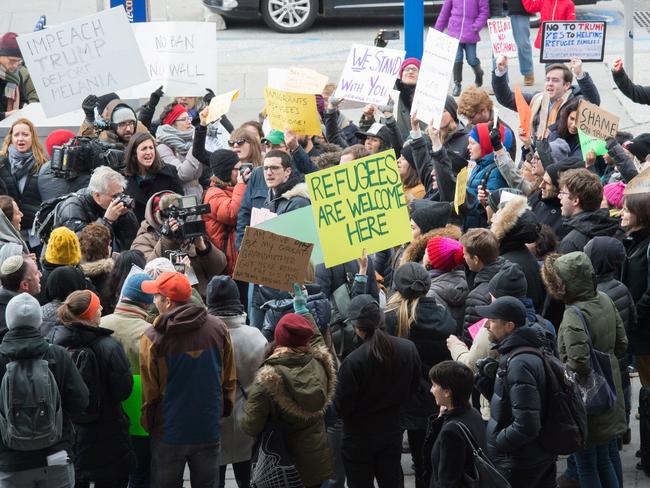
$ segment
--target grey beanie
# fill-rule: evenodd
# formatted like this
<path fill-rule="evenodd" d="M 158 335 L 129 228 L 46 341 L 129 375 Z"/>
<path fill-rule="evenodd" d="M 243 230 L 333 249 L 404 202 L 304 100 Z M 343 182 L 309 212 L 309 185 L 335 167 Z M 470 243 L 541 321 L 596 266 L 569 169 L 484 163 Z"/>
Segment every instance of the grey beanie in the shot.
<path fill-rule="evenodd" d="M 6 310 L 6 323 L 9 330 L 23 326 L 32 327 L 38 329 L 42 323 L 42 317 L 40 304 L 34 297 L 27 293 L 21 293 L 10 300 L 7 305 Z"/>
<path fill-rule="evenodd" d="M 499 272 L 495 274 L 488 284 L 488 292 L 497 299 L 503 296 L 511 296 L 517 298 L 525 298 L 527 295 L 527 280 L 520 266 L 515 263 L 507 262 Z"/>

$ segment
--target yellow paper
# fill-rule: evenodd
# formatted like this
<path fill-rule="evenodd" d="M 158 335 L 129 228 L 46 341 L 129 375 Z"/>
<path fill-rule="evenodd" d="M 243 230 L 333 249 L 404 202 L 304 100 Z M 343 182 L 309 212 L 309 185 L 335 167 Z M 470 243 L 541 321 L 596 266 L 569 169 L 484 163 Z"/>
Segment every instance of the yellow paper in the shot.
<path fill-rule="evenodd" d="M 290 67 L 288 73 L 284 86 L 284 90 L 290 92 L 312 94 L 321 94 L 328 81 L 328 77 L 308 68 Z"/>
<path fill-rule="evenodd" d="M 271 128 L 283 131 L 287 129 L 291 130 L 299 135 L 322 135 L 320 121 L 316 105 L 316 100 L 315 95 L 287 92 L 267 87 L 265 90 L 265 98 L 267 114 Z"/>
<path fill-rule="evenodd" d="M 330 267 L 359 258 L 365 248 L 369 255 L 409 241 L 411 237 L 410 221 L 394 152 L 392 149 L 345 164 L 306 175 L 313 210 L 322 248 L 325 265 Z"/>
<path fill-rule="evenodd" d="M 466 196 L 466 192 L 468 176 L 468 167 L 462 168 L 457 175 L 455 191 L 454 203 L 454 207 L 456 214 L 459 214 L 459 209 L 461 205 L 465 202 Z"/>
<path fill-rule="evenodd" d="M 209 105 L 208 120 L 208 124 L 218 119 L 224 115 L 229 111 L 231 103 L 237 99 L 239 95 L 239 90 L 238 89 L 213 97 Z"/>

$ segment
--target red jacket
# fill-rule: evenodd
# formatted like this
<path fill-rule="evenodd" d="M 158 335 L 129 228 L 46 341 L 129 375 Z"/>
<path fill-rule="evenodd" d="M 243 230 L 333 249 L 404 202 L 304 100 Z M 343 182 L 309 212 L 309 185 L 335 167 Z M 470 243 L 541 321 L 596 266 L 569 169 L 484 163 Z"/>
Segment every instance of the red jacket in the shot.
<path fill-rule="evenodd" d="M 237 183 L 234 187 L 230 186 L 224 188 L 216 186 L 214 181 L 205 194 L 203 204 L 210 204 L 211 212 L 202 216 L 206 225 L 207 234 L 212 243 L 226 254 L 227 262 L 225 273 L 231 276 L 234 269 L 238 253 L 235 243 L 237 218 L 242 199 L 247 185 L 242 183 Z"/>
<path fill-rule="evenodd" d="M 526 11 L 530 13 L 535 13 L 540 12 L 540 27 L 534 44 L 535 48 L 540 48 L 541 44 L 542 29 L 541 24 L 546 21 L 572 21 L 576 20 L 575 7 L 572 0 L 521 0 Z"/>

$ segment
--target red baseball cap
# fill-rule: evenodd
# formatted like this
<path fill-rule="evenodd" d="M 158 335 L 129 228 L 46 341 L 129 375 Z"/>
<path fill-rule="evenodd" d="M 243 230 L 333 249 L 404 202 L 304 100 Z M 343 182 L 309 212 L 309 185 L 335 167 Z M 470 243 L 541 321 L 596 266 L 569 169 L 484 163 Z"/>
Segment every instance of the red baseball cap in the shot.
<path fill-rule="evenodd" d="M 177 272 L 164 272 L 158 276 L 155 280 L 141 282 L 141 288 L 144 293 L 155 294 L 159 294 L 176 302 L 185 302 L 189 300 L 192 294 L 192 289 L 188 279 L 184 274 Z"/>

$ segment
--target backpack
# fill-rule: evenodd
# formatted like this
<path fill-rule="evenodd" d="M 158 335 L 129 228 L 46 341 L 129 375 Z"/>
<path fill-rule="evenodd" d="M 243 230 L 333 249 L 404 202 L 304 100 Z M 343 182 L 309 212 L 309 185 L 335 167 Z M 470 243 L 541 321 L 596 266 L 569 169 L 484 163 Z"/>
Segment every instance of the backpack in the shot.
<path fill-rule="evenodd" d="M 567 372 L 563 363 L 548 351 L 526 346 L 516 348 L 509 354 L 506 363 L 506 371 L 511 360 L 516 356 L 523 353 L 533 354 L 542 359 L 546 381 L 546 390 L 545 395 L 546 405 L 545 414 L 542 420 L 542 426 L 537 438 L 542 447 L 553 454 L 566 455 L 585 449 L 587 434 L 587 416 L 584 403 L 577 383 Z M 510 389 L 504 384 L 506 391 Z"/>
<path fill-rule="evenodd" d="M 65 194 L 45 201 L 41 203 L 38 210 L 35 215 L 32 227 L 32 234 L 38 237 L 44 245 L 48 242 L 51 232 L 53 231 L 56 218 L 56 214 L 55 210 L 59 203 L 67 199 L 72 194 Z"/>
<path fill-rule="evenodd" d="M 6 371 L 0 386 L 0 433 L 4 443 L 9 449 L 21 451 L 30 451 L 43 449 L 52 446 L 61 440 L 63 419 L 60 392 L 54 376 L 48 366 L 48 360 L 41 358 L 32 358 L 13 360 L 6 365 Z"/>
<path fill-rule="evenodd" d="M 90 423 L 95 421 L 99 418 L 102 395 L 102 380 L 98 360 L 92 346 L 97 340 L 97 339 L 86 345 L 78 347 L 68 347 L 67 350 L 74 364 L 77 368 L 81 376 L 89 391 L 89 401 L 87 409 L 80 414 L 70 415 L 70 418 L 73 423 Z"/>

